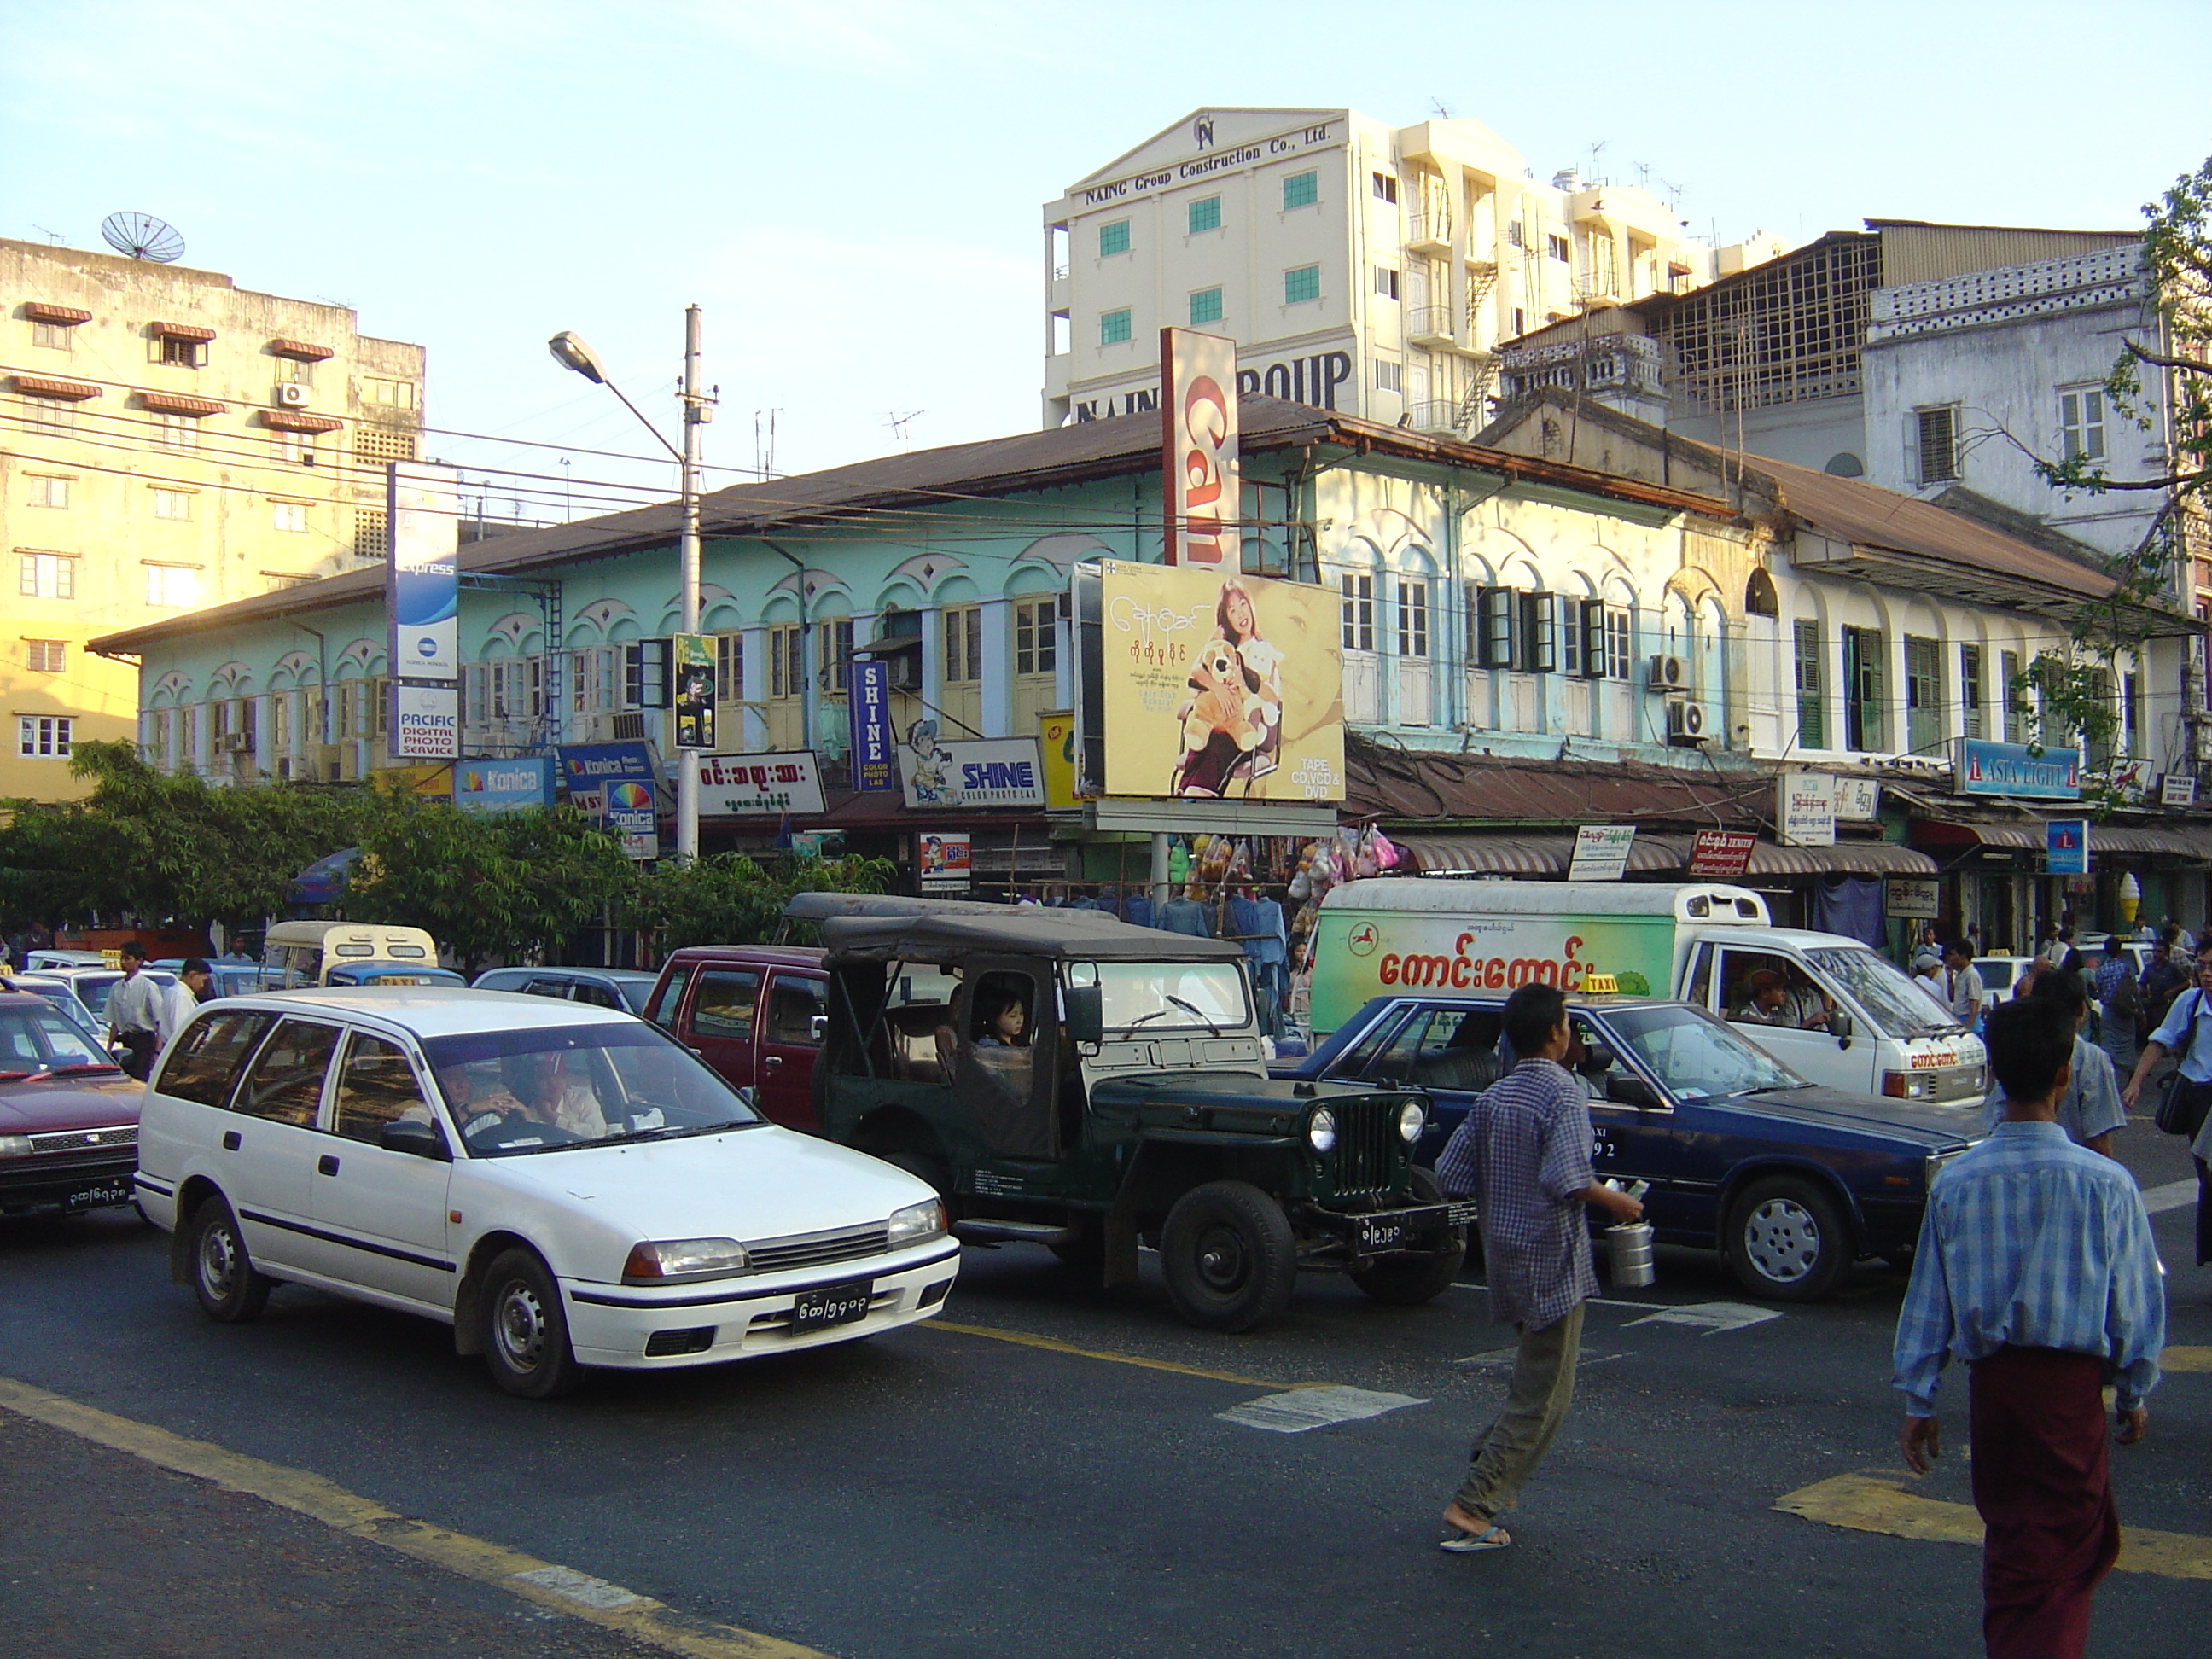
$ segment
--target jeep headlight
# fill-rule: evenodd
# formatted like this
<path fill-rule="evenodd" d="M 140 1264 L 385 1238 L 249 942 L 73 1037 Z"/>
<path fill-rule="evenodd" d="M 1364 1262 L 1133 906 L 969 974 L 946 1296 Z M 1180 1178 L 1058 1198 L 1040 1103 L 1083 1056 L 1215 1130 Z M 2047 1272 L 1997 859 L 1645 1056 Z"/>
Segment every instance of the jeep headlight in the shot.
<path fill-rule="evenodd" d="M 896 1210 L 890 1218 L 888 1226 L 888 1247 L 896 1249 L 928 1240 L 946 1232 L 945 1208 L 940 1200 L 933 1199 Z"/>
<path fill-rule="evenodd" d="M 1409 1100 L 1402 1104 L 1398 1119 L 1398 1131 L 1402 1140 L 1410 1145 L 1418 1142 L 1422 1134 L 1425 1121 L 1425 1115 L 1419 1103 Z"/>
<path fill-rule="evenodd" d="M 30 1156 L 33 1151 L 33 1144 L 27 1135 L 0 1135 L 0 1159 Z"/>
<path fill-rule="evenodd" d="M 748 1268 L 744 1246 L 734 1238 L 708 1237 L 641 1243 L 633 1247 L 623 1266 L 623 1279 L 625 1284 L 649 1285 L 685 1281 L 741 1273 Z"/>
<path fill-rule="evenodd" d="M 1337 1141 L 1337 1126 L 1333 1112 L 1325 1108 L 1316 1110 L 1309 1121 L 1305 1137 L 1315 1153 L 1326 1154 L 1334 1149 Z"/>

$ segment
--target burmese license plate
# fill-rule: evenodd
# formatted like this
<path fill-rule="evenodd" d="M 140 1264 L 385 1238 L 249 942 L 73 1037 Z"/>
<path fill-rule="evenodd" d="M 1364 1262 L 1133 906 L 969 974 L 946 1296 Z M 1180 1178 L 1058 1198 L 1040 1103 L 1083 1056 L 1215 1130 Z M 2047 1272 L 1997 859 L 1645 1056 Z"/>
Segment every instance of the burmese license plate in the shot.
<path fill-rule="evenodd" d="M 1437 1206 L 1358 1217 L 1357 1249 L 1361 1255 L 1406 1249 L 1413 1239 L 1443 1226 L 1447 1216 L 1443 1206 Z"/>
<path fill-rule="evenodd" d="M 861 1279 L 803 1292 L 795 1301 L 789 1328 L 793 1335 L 859 1321 L 866 1315 L 872 1298 L 872 1279 Z"/>
<path fill-rule="evenodd" d="M 120 1206 L 131 1202 L 134 1195 L 133 1184 L 126 1176 L 108 1182 L 79 1187 L 65 1195 L 63 1206 L 65 1213 L 75 1213 L 97 1207 Z"/>

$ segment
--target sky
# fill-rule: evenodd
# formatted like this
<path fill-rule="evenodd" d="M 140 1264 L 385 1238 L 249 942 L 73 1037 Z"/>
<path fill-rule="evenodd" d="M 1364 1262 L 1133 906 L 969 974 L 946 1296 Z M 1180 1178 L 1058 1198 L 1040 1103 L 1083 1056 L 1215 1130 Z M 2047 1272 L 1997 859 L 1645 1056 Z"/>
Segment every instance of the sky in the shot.
<path fill-rule="evenodd" d="M 2179 67 L 2212 24 L 2212 0 L 1984 3 L 951 3 L 947 0 L 391 0 L 343 9 L 199 0 L 0 0 L 0 236 L 98 248 L 100 219 L 118 209 L 157 214 L 186 237 L 185 264 L 227 272 L 242 287 L 353 306 L 363 331 L 428 347 L 429 451 L 468 467 L 567 477 L 572 510 L 673 483 L 673 468 L 585 453 L 653 447 L 613 397 L 556 366 L 543 343 L 559 329 L 581 333 L 635 401 L 672 434 L 686 304 L 704 307 L 705 374 L 721 398 L 705 443 L 710 465 L 753 467 L 757 411 L 776 410 L 775 467 L 785 473 L 1036 427 L 1044 339 L 1042 204 L 1141 141 L 1206 104 L 1348 107 L 1404 125 L 1443 110 L 1480 120 L 1524 154 L 1534 173 L 1669 180 L 1692 230 L 1732 242 L 1764 228 L 1794 243 L 1875 216 L 2112 229 L 2140 225 L 2142 205 L 2212 152 L 2212 119 Z M 562 485 L 512 478 L 489 492 L 492 516 L 562 517 Z"/>

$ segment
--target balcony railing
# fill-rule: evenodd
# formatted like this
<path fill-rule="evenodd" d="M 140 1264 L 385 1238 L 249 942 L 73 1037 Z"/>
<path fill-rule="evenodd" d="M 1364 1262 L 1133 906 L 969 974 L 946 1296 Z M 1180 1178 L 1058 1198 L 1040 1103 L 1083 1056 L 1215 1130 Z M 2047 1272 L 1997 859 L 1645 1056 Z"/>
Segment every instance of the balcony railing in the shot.
<path fill-rule="evenodd" d="M 1450 216 L 1448 210 L 1437 209 L 1407 215 L 1405 222 L 1405 245 L 1407 248 L 1422 251 L 1443 252 L 1449 250 L 1452 234 Z"/>
<path fill-rule="evenodd" d="M 1455 399 L 1433 399 L 1413 404 L 1408 408 L 1407 423 L 1413 430 L 1433 433 L 1451 434 L 1460 431 L 1461 404 Z"/>
<path fill-rule="evenodd" d="M 1458 339 L 1458 313 L 1450 305 L 1422 305 L 1409 307 L 1407 315 L 1407 336 L 1413 343 L 1427 345 L 1450 345 Z"/>

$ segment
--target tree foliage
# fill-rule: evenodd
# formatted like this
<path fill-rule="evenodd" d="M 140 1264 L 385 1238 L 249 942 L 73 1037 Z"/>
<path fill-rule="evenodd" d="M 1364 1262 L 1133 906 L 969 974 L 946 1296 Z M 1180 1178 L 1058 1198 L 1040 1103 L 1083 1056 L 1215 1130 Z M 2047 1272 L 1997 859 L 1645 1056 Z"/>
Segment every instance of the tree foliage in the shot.
<path fill-rule="evenodd" d="M 653 935 L 657 947 L 664 951 L 702 943 L 754 944 L 770 940 L 778 930 L 781 910 L 793 892 L 811 890 L 883 892 L 896 872 L 887 860 L 853 857 L 830 861 L 811 859 L 786 859 L 768 868 L 743 854 L 724 854 L 689 863 L 665 862 L 639 878 L 622 920 Z"/>
<path fill-rule="evenodd" d="M 632 866 L 612 836 L 593 827 L 572 807 L 479 816 L 444 803 L 401 798 L 360 839 L 361 856 L 354 866 L 339 906 L 347 920 L 422 927 L 470 971 L 493 959 L 542 957 L 626 899 L 635 880 Z"/>
<path fill-rule="evenodd" d="M 2191 544 L 2203 536 L 2207 502 L 2212 502 L 2212 158 L 2194 173 L 2182 175 L 2159 201 L 2145 205 L 2144 269 L 2165 333 L 2159 349 L 2127 340 L 2103 389 L 2113 420 L 2150 434 L 2167 419 L 2172 445 L 2166 466 L 2152 477 L 2114 478 L 2104 456 L 2030 456 L 2044 481 L 2069 495 L 2154 491 L 2169 495 L 2169 504 L 2142 544 L 2105 562 L 2116 586 L 2107 598 L 2080 607 L 2070 622 L 2066 647 L 2040 653 L 2011 684 L 2014 695 L 2033 698 L 2039 710 L 2038 744 L 2085 743 L 2092 757 L 2112 754 L 2122 721 L 2112 695 L 2129 659 L 2139 660 L 2150 636 L 2151 612 L 2173 610 L 2177 572 L 2186 570 Z M 2121 803 L 2108 780 L 2091 778 L 2085 799 L 2105 811 Z M 2157 390 L 2145 390 L 2147 371 Z"/>
<path fill-rule="evenodd" d="M 391 800 L 371 791 L 287 784 L 220 788 L 190 773 L 170 775 L 145 764 L 128 741 L 80 744 L 71 759 L 72 774 L 94 783 L 86 799 L 62 804 L 5 802 L 6 825 L 0 829 L 0 908 L 11 915 L 80 926 L 102 916 L 251 927 L 285 910 L 290 883 L 308 863 L 359 841 L 369 823 L 392 811 Z"/>

